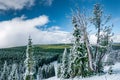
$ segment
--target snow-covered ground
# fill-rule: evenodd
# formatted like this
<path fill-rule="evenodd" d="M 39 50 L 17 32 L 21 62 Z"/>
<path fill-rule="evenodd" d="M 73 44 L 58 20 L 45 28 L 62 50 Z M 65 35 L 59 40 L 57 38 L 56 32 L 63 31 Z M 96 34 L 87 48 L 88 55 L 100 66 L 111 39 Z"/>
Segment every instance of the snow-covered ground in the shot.
<path fill-rule="evenodd" d="M 106 73 L 105 75 L 97 76 L 97 75 L 92 77 L 84 78 L 80 78 L 68 79 L 65 80 L 120 80 L 120 63 L 116 63 L 116 64 L 112 66 L 113 73 L 114 74 L 110 75 Z M 52 77 L 44 80 L 64 80 L 62 79 L 57 78 L 57 76 L 56 76 L 54 77 Z M 107 72 L 110 66 L 105 66 L 104 71 Z M 55 71 L 57 71 L 57 67 L 56 69 L 57 65 L 57 62 L 55 62 L 53 63 L 55 67 Z"/>

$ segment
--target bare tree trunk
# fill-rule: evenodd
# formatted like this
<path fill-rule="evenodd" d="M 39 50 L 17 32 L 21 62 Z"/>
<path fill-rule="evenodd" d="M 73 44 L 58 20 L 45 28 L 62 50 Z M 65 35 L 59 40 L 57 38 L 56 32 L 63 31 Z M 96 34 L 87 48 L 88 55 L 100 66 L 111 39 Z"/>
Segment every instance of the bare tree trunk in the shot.
<path fill-rule="evenodd" d="M 92 72 L 93 71 L 94 71 L 92 59 L 92 55 L 90 49 L 88 38 L 87 33 L 85 27 L 83 31 L 84 31 L 84 40 L 86 45 L 88 56 L 89 62 L 89 66 Z"/>
<path fill-rule="evenodd" d="M 95 54 L 93 58 L 94 58 L 95 64 L 96 66 L 95 66 L 95 70 L 97 72 L 98 70 L 97 64 L 99 64 L 99 60 L 98 60 L 99 59 L 98 56 L 99 56 L 98 50 L 99 46 L 96 46 L 96 49 L 95 49 Z M 99 45 L 99 42 L 100 42 L 100 18 L 97 25 L 98 25 L 98 32 L 97 32 L 97 45 Z M 98 63 L 96 64 L 96 63 Z"/>
<path fill-rule="evenodd" d="M 94 71 L 93 64 L 92 54 L 90 50 L 90 46 L 88 38 L 87 29 L 86 30 L 87 26 L 87 20 L 85 14 L 81 14 L 79 11 L 78 9 L 76 14 L 73 15 L 75 15 L 77 19 L 75 20 L 78 20 L 79 27 L 81 32 L 83 35 L 84 42 L 86 46 L 87 50 L 88 60 L 88 65 L 91 71 Z"/>
<path fill-rule="evenodd" d="M 83 34 L 84 41 L 87 49 L 88 58 L 89 62 L 88 60 L 89 65 L 88 65 L 91 71 L 94 71 L 93 64 L 92 60 L 93 62 L 92 55 L 90 49 L 90 48 L 89 44 L 90 46 L 87 34 L 87 29 L 86 31 L 87 26 L 87 22 L 86 18 L 84 14 L 80 14 L 79 12 L 78 19 L 79 17 L 78 21 L 79 19 L 79 23 L 81 26 L 81 31 Z"/>
<path fill-rule="evenodd" d="M 97 45 L 99 45 L 100 39 L 100 24 L 99 22 L 98 26 L 97 39 Z M 95 62 L 96 61 L 98 53 L 98 46 L 96 46 L 94 58 Z"/>

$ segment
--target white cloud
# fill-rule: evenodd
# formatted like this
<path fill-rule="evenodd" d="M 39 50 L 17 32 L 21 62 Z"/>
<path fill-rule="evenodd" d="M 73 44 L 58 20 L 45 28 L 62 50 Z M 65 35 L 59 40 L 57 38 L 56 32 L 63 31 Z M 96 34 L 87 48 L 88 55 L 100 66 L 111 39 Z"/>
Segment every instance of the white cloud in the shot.
<path fill-rule="evenodd" d="M 52 5 L 54 0 L 40 0 L 40 4 L 46 6 L 51 6 Z"/>
<path fill-rule="evenodd" d="M 44 26 L 49 22 L 49 18 L 47 16 L 43 15 L 32 19 L 25 20 L 26 17 L 24 16 L 18 17 L 8 21 L 4 21 L 0 22 L 0 48 L 8 47 L 19 46 L 26 45 L 28 41 L 27 40 L 29 35 L 31 35 L 33 40 L 33 43 L 36 44 L 47 44 L 64 43 L 69 43 L 72 41 L 70 40 L 72 36 L 71 36 L 70 32 L 62 31 L 59 26 L 53 26 L 43 31 L 36 28 L 36 26 L 40 26 L 40 27 Z M 96 36 L 93 34 L 91 34 L 90 37 L 90 42 L 93 44 L 97 43 L 96 42 Z M 113 36 L 113 41 L 116 42 L 120 42 L 120 34 L 118 34 Z"/>
<path fill-rule="evenodd" d="M 19 10 L 24 8 L 25 7 L 29 7 L 35 4 L 34 3 L 35 0 L 0 0 L 0 9 L 2 10 L 6 10 L 10 9 Z"/>
<path fill-rule="evenodd" d="M 119 42 L 120 44 L 120 34 L 117 34 L 112 37 L 112 38 L 115 43 Z"/>
<path fill-rule="evenodd" d="M 45 4 L 49 6 L 51 6 L 53 2 L 53 0 L 46 0 Z"/>
<path fill-rule="evenodd" d="M 47 29 L 49 31 L 56 31 L 60 30 L 60 27 L 58 26 L 53 26 Z"/>
<path fill-rule="evenodd" d="M 115 35 L 111 37 L 114 43 L 120 43 L 120 34 L 115 34 Z M 97 36 L 96 38 L 95 34 L 91 34 L 89 38 L 90 38 L 90 43 L 92 44 L 96 44 L 97 40 Z"/>
<path fill-rule="evenodd" d="M 51 27 L 51 30 L 54 29 L 54 31 L 45 31 L 39 30 L 34 26 L 41 26 L 41 27 L 48 23 L 49 21 L 48 17 L 44 15 L 37 17 L 32 19 L 24 20 L 24 16 L 15 18 L 11 20 L 7 21 L 4 21 L 0 22 L 0 48 L 8 47 L 17 46 L 26 45 L 27 43 L 27 41 L 29 34 L 32 36 L 33 42 L 35 44 L 45 44 L 60 43 L 70 42 L 69 38 L 70 34 L 69 32 L 65 32 L 65 31 L 58 30 L 59 28 L 60 27 L 56 26 Z"/>

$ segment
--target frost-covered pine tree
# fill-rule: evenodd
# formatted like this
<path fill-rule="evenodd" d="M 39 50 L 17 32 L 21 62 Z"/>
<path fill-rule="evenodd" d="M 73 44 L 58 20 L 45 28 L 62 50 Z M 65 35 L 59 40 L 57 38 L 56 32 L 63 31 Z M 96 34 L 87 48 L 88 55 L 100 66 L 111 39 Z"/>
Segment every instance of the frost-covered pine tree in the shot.
<path fill-rule="evenodd" d="M 25 67 L 23 62 L 20 62 L 18 65 L 18 70 L 19 78 L 20 80 L 24 80 L 24 76 L 22 75 L 24 75 L 24 71 Z"/>
<path fill-rule="evenodd" d="M 61 73 L 61 78 L 69 78 L 68 71 L 68 56 L 67 49 L 65 48 L 63 53 L 62 60 Z"/>
<path fill-rule="evenodd" d="M 74 71 L 74 64 L 73 60 L 74 58 L 74 54 L 72 52 L 72 48 L 71 46 L 69 57 L 69 64 L 68 68 L 69 66 L 68 70 L 70 78 L 76 77 L 75 76 Z M 60 71 L 61 71 L 61 67 L 59 67 Z M 62 72 L 60 72 L 60 73 L 61 73 Z"/>
<path fill-rule="evenodd" d="M 15 79 L 13 80 L 20 80 L 20 75 L 19 77 L 18 69 L 16 69 L 15 74 Z"/>
<path fill-rule="evenodd" d="M 60 78 L 61 76 L 61 63 L 57 65 L 57 77 Z"/>
<path fill-rule="evenodd" d="M 5 61 L 2 73 L 1 72 L 0 80 L 7 80 L 9 75 L 9 68 L 7 64 L 7 61 Z"/>
<path fill-rule="evenodd" d="M 39 67 L 37 76 L 37 80 L 42 80 L 43 76 L 42 73 L 42 69 L 43 68 Z"/>
<path fill-rule="evenodd" d="M 78 13 L 79 14 L 73 15 L 73 21 L 72 22 L 74 26 L 74 30 L 73 34 L 74 40 L 73 45 L 70 52 L 70 58 L 69 69 L 70 77 L 80 76 L 84 77 L 88 75 L 87 70 L 88 72 L 88 62 L 87 49 L 85 43 L 82 29 L 84 25 L 79 24 L 79 21 L 83 22 L 82 21 L 83 19 L 79 17 L 82 17 L 78 15 L 82 15 Z"/>
<path fill-rule="evenodd" d="M 55 76 L 55 69 L 53 64 L 49 64 L 47 65 L 43 65 L 41 69 L 42 73 L 43 74 L 39 74 L 43 77 L 41 78 L 44 79 Z"/>
<path fill-rule="evenodd" d="M 48 77 L 52 77 L 55 76 L 55 69 L 53 64 L 49 64 L 51 65 L 48 65 L 47 74 L 48 72 Z"/>
<path fill-rule="evenodd" d="M 47 65 L 43 65 L 42 68 L 43 79 L 47 78 L 48 74 L 47 76 L 47 67 L 48 69 Z"/>
<path fill-rule="evenodd" d="M 32 40 L 30 36 L 29 35 L 28 43 L 26 51 L 26 59 L 24 63 L 25 63 L 25 67 L 26 67 L 25 73 L 24 80 L 34 80 L 34 75 L 33 77 L 35 70 L 34 66 L 35 68 L 35 62 L 33 56 L 33 52 L 32 41 L 30 40 Z"/>
<path fill-rule="evenodd" d="M 19 80 L 19 76 L 17 68 L 17 64 L 13 64 L 12 67 L 10 74 L 8 78 L 8 80 Z"/>

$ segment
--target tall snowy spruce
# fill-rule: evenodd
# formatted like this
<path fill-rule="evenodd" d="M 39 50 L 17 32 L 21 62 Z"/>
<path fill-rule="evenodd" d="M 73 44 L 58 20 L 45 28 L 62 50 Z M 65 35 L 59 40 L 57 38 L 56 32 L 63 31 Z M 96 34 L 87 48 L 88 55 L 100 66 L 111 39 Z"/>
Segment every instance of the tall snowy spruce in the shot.
<path fill-rule="evenodd" d="M 81 76 L 81 77 L 85 77 L 89 75 L 89 67 L 88 62 L 89 64 L 88 55 L 86 44 L 84 31 L 83 29 L 87 26 L 80 23 L 84 21 L 85 20 L 81 17 L 83 16 L 79 13 L 79 10 L 76 15 L 73 15 L 73 19 L 72 22 L 74 26 L 74 30 L 73 35 L 74 39 L 73 46 L 71 48 L 70 52 L 69 69 L 70 77 Z"/>
<path fill-rule="evenodd" d="M 33 49 L 31 40 L 32 40 L 30 36 L 29 36 L 27 48 L 26 53 L 25 67 L 26 67 L 25 73 L 24 80 L 35 80 L 33 75 L 34 75 L 35 70 L 34 66 L 35 68 L 35 62 L 33 56 Z"/>
<path fill-rule="evenodd" d="M 69 78 L 68 69 L 68 56 L 67 49 L 65 47 L 62 58 L 61 71 L 61 78 L 65 78 L 63 79 Z"/>

